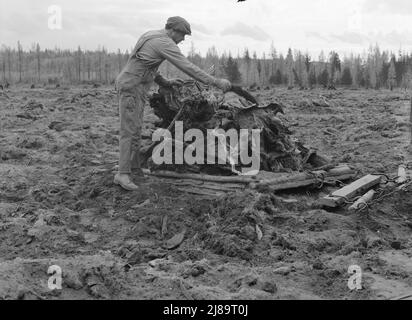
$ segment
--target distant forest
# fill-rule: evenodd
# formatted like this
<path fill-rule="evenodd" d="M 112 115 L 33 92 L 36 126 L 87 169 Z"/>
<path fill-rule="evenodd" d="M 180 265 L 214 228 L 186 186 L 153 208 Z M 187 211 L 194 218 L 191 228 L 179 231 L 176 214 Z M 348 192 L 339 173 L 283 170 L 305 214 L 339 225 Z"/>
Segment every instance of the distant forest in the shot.
<path fill-rule="evenodd" d="M 311 88 L 318 86 L 329 87 L 341 86 L 370 88 L 374 89 L 385 88 L 393 89 L 397 87 L 408 88 L 412 87 L 412 55 L 400 52 L 396 54 L 381 50 L 378 45 L 372 46 L 363 55 L 355 54 L 344 57 L 333 51 L 326 54 L 322 51 L 317 58 L 297 50 L 289 49 L 286 55 L 280 54 L 272 45 L 269 53 L 265 53 L 260 57 L 246 49 L 241 55 L 234 56 L 229 53 L 218 55 L 216 48 L 212 47 L 207 52 L 205 56 L 198 54 L 193 44 L 187 58 L 201 68 L 218 77 L 225 77 L 233 82 L 248 86 L 256 86 L 265 87 L 273 85 L 282 85 L 290 87 Z M 113 84 L 116 77 L 127 61 L 129 55 L 129 51 L 112 53 L 101 47 L 94 51 L 82 50 L 79 46 L 78 50 L 42 49 L 39 44 L 34 44 L 29 51 L 23 49 L 19 41 L 16 48 L 7 47 L 3 45 L 0 50 L 0 83 L 51 84 L 79 84 L 90 83 Z M 188 77 L 165 61 L 160 68 L 160 72 L 167 77 Z"/>

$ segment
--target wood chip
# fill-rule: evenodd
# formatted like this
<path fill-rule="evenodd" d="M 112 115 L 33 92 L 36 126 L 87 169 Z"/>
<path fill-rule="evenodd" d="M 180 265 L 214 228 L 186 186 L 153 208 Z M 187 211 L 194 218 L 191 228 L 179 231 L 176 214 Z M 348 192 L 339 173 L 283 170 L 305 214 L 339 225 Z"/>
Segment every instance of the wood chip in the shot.
<path fill-rule="evenodd" d="M 148 199 L 138 204 L 133 206 L 134 207 L 130 207 L 133 209 L 137 209 L 142 208 L 146 206 L 151 203 L 150 199 Z"/>
<path fill-rule="evenodd" d="M 168 223 L 168 217 L 169 216 L 165 215 L 162 220 L 162 225 L 161 234 L 163 239 L 166 235 L 168 231 L 167 225 Z"/>
<path fill-rule="evenodd" d="M 186 230 L 185 230 L 180 233 L 176 235 L 172 238 L 170 240 L 166 241 L 163 247 L 166 249 L 171 250 L 172 250 L 180 246 L 184 240 L 186 234 Z"/>
<path fill-rule="evenodd" d="M 260 227 L 258 226 L 260 225 L 256 225 L 256 231 L 258 240 L 261 241 L 263 237 L 263 232 L 262 232 Z"/>

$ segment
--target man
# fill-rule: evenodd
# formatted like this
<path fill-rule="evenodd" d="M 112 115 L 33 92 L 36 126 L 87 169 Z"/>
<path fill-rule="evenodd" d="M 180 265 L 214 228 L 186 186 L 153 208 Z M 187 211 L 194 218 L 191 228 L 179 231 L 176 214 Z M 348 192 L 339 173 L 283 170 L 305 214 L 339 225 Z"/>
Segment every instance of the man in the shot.
<path fill-rule="evenodd" d="M 180 84 L 180 80 L 165 80 L 157 71 L 161 63 L 166 60 L 190 76 L 203 83 L 213 85 L 226 92 L 231 89 L 231 82 L 225 79 L 218 79 L 208 74 L 190 62 L 181 52 L 177 45 L 184 40 L 185 35 L 191 35 L 191 29 L 189 23 L 181 17 L 172 17 L 167 20 L 166 29 L 147 32 L 139 39 L 126 65 L 117 78 L 116 83 L 119 99 L 120 127 L 120 147 L 119 170 L 114 179 L 114 183 L 119 185 L 127 190 L 133 191 L 139 189 L 131 180 L 130 176 L 132 168 L 140 170 L 139 154 L 144 107 L 148 99 L 148 92 L 156 77 L 156 82 L 161 82 L 171 86 Z"/>

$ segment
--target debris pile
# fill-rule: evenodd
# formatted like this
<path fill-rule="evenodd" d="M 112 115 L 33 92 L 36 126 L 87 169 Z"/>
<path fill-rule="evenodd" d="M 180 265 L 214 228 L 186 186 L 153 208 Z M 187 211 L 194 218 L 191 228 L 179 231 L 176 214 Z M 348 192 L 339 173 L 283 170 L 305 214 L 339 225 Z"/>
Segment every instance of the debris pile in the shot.
<path fill-rule="evenodd" d="M 202 141 L 204 145 L 201 165 L 173 164 L 158 165 L 150 164 L 151 168 L 183 172 L 192 172 L 225 175 L 239 174 L 242 169 L 241 152 L 241 147 L 234 148 L 229 138 L 229 132 L 236 132 L 236 136 L 240 138 L 244 129 L 250 133 L 254 130 L 260 130 L 260 139 L 255 141 L 251 134 L 247 134 L 247 148 L 250 156 L 252 150 L 258 153 L 260 163 L 259 170 L 274 172 L 290 172 L 308 170 L 328 164 L 320 159 L 313 150 L 308 149 L 293 137 L 284 120 L 279 115 L 284 114 L 285 106 L 277 102 L 272 102 L 264 106 L 253 104 L 237 96 L 232 99 L 228 96 L 220 98 L 194 81 L 186 81 L 183 86 L 171 88 L 159 85 L 159 91 L 151 97 L 150 104 L 156 115 L 162 120 L 158 125 L 162 128 L 167 128 L 171 132 L 173 142 L 175 142 L 177 133 L 175 125 L 177 121 L 183 122 L 183 132 L 193 129 L 198 129 L 203 133 L 203 137 L 209 137 L 211 132 L 215 133 L 217 146 L 212 146 L 215 150 L 215 161 L 210 161 L 210 140 Z M 183 142 L 185 150 L 191 146 L 192 140 Z M 146 149 L 146 160 L 153 149 L 154 143 L 152 148 Z M 222 142 L 224 150 L 223 154 L 218 152 Z M 223 142 L 219 138 L 219 134 L 225 134 Z M 173 150 L 173 160 L 176 154 L 176 146 Z M 195 155 L 198 160 L 199 155 Z"/>

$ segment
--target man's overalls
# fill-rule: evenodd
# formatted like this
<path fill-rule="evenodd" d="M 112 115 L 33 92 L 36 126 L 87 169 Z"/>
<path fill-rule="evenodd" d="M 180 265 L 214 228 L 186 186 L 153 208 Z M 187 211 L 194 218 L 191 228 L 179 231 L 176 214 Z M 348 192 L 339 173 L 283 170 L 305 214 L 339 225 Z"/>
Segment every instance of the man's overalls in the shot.
<path fill-rule="evenodd" d="M 132 169 L 131 164 L 133 161 L 133 167 L 137 166 L 138 156 L 140 148 L 143 119 L 145 105 L 148 100 L 148 94 L 158 67 L 154 68 L 150 68 L 144 65 L 136 55 L 145 43 L 149 40 L 166 36 L 159 32 L 152 32 L 144 35 L 139 39 L 126 65 L 115 81 L 119 100 L 120 130 L 119 148 L 120 146 L 119 169 L 119 174 L 130 174 Z"/>

